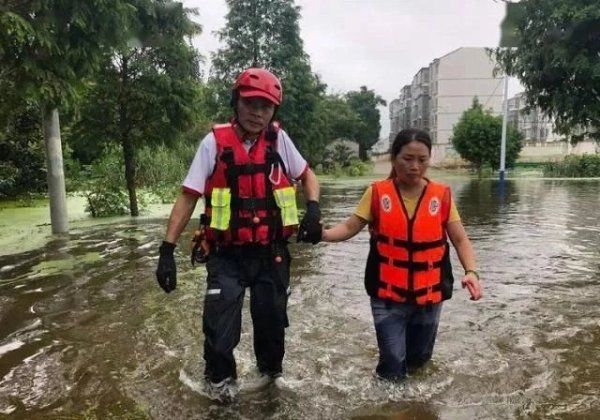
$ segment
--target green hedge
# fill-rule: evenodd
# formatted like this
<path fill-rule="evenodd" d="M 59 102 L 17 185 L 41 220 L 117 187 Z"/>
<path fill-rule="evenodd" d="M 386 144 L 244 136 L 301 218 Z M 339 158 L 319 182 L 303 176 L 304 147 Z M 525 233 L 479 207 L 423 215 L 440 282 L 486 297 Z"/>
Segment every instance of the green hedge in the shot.
<path fill-rule="evenodd" d="M 600 177 L 600 154 L 586 154 L 582 155 L 567 155 L 562 162 L 554 162 L 546 163 L 543 168 L 543 175 L 549 177 Z"/>
<path fill-rule="evenodd" d="M 323 165 L 322 173 L 336 177 L 342 177 L 346 176 L 355 177 L 367 175 L 373 172 L 373 163 L 370 161 L 362 161 L 358 159 L 352 159 L 345 165 L 340 164 L 342 163 L 336 162 L 331 162 L 327 165 Z"/>

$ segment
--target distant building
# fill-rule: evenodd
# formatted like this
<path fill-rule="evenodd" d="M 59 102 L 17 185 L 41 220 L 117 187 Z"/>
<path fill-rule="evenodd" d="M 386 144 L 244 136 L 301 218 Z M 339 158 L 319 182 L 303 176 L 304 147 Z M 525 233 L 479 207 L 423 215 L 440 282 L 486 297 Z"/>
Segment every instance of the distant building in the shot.
<path fill-rule="evenodd" d="M 392 100 L 389 104 L 390 131 L 389 142 L 391 146 L 392 141 L 393 142 L 395 134 L 401 130 L 402 124 L 400 113 L 400 109 L 401 98 Z"/>
<path fill-rule="evenodd" d="M 405 128 L 409 127 L 411 123 L 412 101 L 411 85 L 405 85 L 402 89 L 400 93 L 400 115 L 401 127 Z"/>
<path fill-rule="evenodd" d="M 489 56 L 484 48 L 460 48 L 433 61 L 430 66 L 431 80 L 431 128 L 432 138 L 437 153 L 436 160 L 441 161 L 445 159 L 447 153 L 453 151 L 450 141 L 453 128 L 460 118 L 463 112 L 472 106 L 473 97 L 477 97 L 485 109 L 489 109 L 494 113 L 500 115 L 502 111 L 503 93 L 501 75 L 494 76 L 495 63 Z"/>
<path fill-rule="evenodd" d="M 401 89 L 399 98 L 393 100 L 390 104 L 390 130 L 389 141 L 391 146 L 397 133 L 403 129 L 411 126 L 411 116 L 413 108 L 412 104 L 411 85 L 406 85 Z"/>
<path fill-rule="evenodd" d="M 547 116 L 537 107 L 529 110 L 526 109 L 526 102 L 524 93 L 520 93 L 508 99 L 508 114 L 507 119 L 509 124 L 511 124 L 521 132 L 524 136 L 524 144 L 533 146 L 562 140 L 553 130 L 553 124 L 551 119 Z"/>
<path fill-rule="evenodd" d="M 434 164 L 454 156 L 450 140 L 454 126 L 464 111 L 472 105 L 473 98 L 477 97 L 484 107 L 499 115 L 502 109 L 502 77 L 493 75 L 495 63 L 488 55 L 484 48 L 470 47 L 462 47 L 432 61 L 428 67 L 421 68 L 415 75 L 410 85 L 404 85 L 394 107 L 394 112 L 390 111 L 390 140 L 391 142 L 399 130 L 411 127 L 423 129 L 430 132 L 434 143 L 433 158 Z"/>

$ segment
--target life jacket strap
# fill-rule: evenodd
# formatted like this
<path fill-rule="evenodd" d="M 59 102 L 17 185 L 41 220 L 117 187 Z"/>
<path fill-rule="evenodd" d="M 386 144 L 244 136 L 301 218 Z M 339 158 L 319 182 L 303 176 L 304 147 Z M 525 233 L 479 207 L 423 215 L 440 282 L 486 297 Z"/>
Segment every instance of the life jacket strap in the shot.
<path fill-rule="evenodd" d="M 255 222 L 253 217 L 239 217 L 237 218 L 232 218 L 230 222 L 230 227 L 231 229 L 247 227 L 254 227 L 267 224 L 270 218 L 265 217 L 259 218 L 258 224 Z M 209 216 L 207 219 L 210 224 L 210 218 Z"/>
<path fill-rule="evenodd" d="M 404 248 L 410 251 L 422 251 L 430 249 L 439 247 L 445 244 L 448 241 L 444 238 L 440 239 L 436 241 L 420 242 L 407 242 L 409 241 L 393 238 L 382 234 L 378 234 L 376 238 L 377 242 L 385 243 L 391 245 L 395 247 L 399 247 Z"/>
<path fill-rule="evenodd" d="M 411 269 L 414 271 L 427 271 L 432 269 L 439 268 L 443 266 L 442 260 L 430 262 L 412 262 L 404 260 L 392 259 L 391 258 L 379 255 L 379 261 L 380 263 L 402 268 Z"/>
<path fill-rule="evenodd" d="M 240 210 L 255 211 L 260 210 L 277 209 L 275 199 L 271 197 L 272 198 L 249 198 L 231 197 L 231 207 L 232 211 Z M 212 207 L 211 200 L 211 196 L 207 195 L 205 198 L 206 207 Z"/>
<path fill-rule="evenodd" d="M 404 289 L 394 285 L 387 285 L 389 284 L 380 281 L 379 284 L 380 289 L 387 290 L 388 286 L 390 287 L 391 291 L 402 298 L 407 300 L 407 302 L 412 303 L 416 302 L 417 298 L 425 295 L 429 292 L 435 293 L 436 292 L 441 292 L 442 288 L 440 283 L 436 284 L 430 287 L 423 288 L 412 291 Z"/>

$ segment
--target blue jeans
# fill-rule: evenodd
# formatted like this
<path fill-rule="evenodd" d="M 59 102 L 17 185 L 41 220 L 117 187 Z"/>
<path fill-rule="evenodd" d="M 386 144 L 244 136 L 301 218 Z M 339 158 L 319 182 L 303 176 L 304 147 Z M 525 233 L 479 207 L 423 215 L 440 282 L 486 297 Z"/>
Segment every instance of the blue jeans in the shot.
<path fill-rule="evenodd" d="M 422 366 L 431 359 L 440 317 L 442 302 L 428 307 L 411 304 L 396 303 L 375 298 L 371 298 L 371 305 L 377 337 L 379 352 L 379 361 L 376 371 L 379 376 L 386 379 L 395 380 L 403 379 L 406 375 L 407 369 L 415 369 Z"/>

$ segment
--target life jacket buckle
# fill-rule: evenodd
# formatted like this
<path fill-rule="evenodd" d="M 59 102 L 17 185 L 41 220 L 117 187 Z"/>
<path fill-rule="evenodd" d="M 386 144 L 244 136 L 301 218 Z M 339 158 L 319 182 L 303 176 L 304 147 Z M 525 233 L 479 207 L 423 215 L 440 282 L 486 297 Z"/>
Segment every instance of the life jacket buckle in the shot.
<path fill-rule="evenodd" d="M 272 163 L 271 165 L 271 169 L 269 175 L 269 179 L 273 185 L 277 186 L 280 184 L 281 180 L 281 172 L 283 172 L 279 169 L 279 165 L 275 163 Z M 276 167 L 277 167 L 278 171 L 277 172 L 277 180 L 274 179 L 273 174 Z"/>

